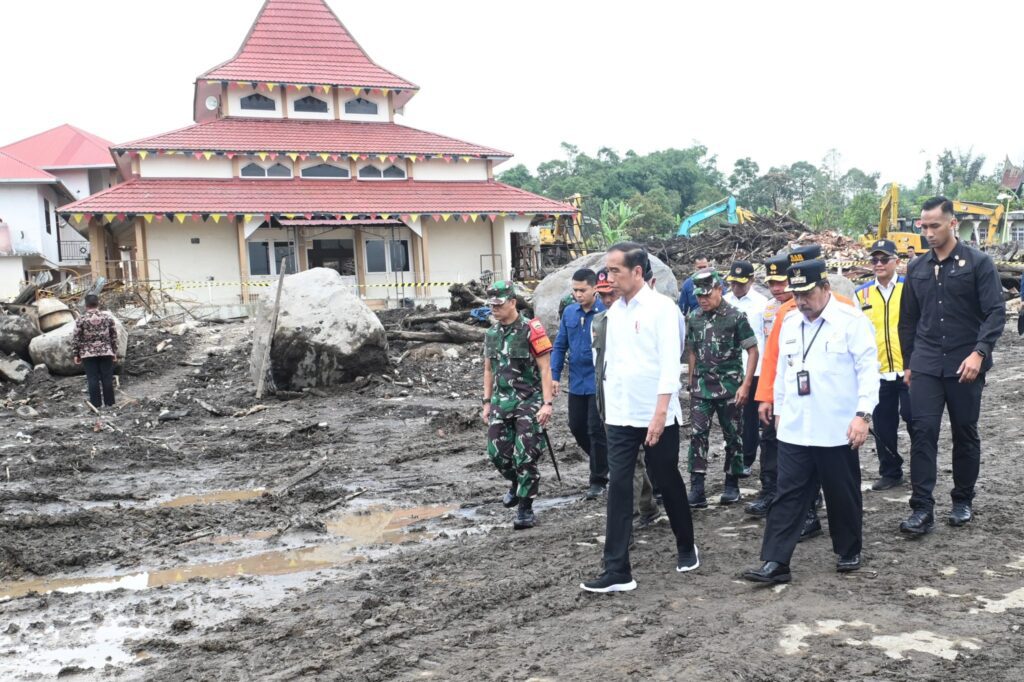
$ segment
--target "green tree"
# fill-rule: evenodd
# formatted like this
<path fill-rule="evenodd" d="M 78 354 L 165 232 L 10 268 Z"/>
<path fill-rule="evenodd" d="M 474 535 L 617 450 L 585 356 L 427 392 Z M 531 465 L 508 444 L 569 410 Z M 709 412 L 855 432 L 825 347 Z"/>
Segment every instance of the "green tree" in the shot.
<path fill-rule="evenodd" d="M 878 223 L 879 215 L 880 197 L 872 191 L 860 191 L 848 202 L 843 211 L 842 218 L 842 226 L 844 233 L 850 236 L 858 236 L 864 233 L 865 229 Z"/>
<path fill-rule="evenodd" d="M 654 236 L 667 237 L 675 234 L 679 224 L 675 219 L 680 201 L 678 192 L 658 186 L 645 194 L 636 194 L 626 202 L 638 213 L 636 219 L 631 223 L 630 231 L 634 239 Z"/>
<path fill-rule="evenodd" d="M 728 189 L 735 195 L 739 195 L 752 185 L 757 180 L 759 173 L 759 165 L 749 157 L 738 159 L 734 162 L 734 168 L 728 179 Z"/>

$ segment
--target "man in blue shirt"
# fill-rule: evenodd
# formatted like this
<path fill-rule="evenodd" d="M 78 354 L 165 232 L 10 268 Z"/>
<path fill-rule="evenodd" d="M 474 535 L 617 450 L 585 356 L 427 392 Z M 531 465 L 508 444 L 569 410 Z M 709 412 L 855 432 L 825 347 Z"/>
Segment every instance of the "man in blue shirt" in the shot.
<path fill-rule="evenodd" d="M 568 367 L 569 372 L 568 401 L 568 420 L 570 429 L 579 447 L 588 453 L 590 464 L 590 485 L 586 495 L 587 499 L 596 499 L 604 492 L 608 481 L 608 470 L 605 433 L 597 405 L 594 367 L 593 362 L 591 328 L 594 316 L 605 309 L 598 297 L 596 288 L 597 278 L 593 270 L 581 269 L 573 274 L 571 285 L 575 302 L 566 307 L 562 315 L 553 350 L 551 363 L 554 394 L 559 394 L 563 370 Z"/>
<path fill-rule="evenodd" d="M 686 279 L 681 288 L 678 305 L 684 316 L 688 315 L 692 311 L 698 308 L 699 306 L 694 290 L 694 285 L 692 277 Z M 710 262 L 708 258 L 704 256 L 697 256 L 694 262 L 694 268 L 695 272 L 699 272 L 710 267 Z"/>

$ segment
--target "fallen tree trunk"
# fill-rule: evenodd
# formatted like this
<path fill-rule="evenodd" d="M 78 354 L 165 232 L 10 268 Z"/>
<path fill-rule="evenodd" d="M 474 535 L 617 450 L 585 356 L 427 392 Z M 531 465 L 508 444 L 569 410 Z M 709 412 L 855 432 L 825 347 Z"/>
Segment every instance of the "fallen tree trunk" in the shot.
<path fill-rule="evenodd" d="M 482 328 L 456 322 L 448 321 L 441 321 L 437 323 L 438 328 L 448 336 L 451 340 L 464 343 L 469 342 L 483 342 L 486 331 Z"/>
<path fill-rule="evenodd" d="M 436 322 L 444 320 L 465 320 L 468 316 L 467 311 L 444 311 L 408 316 L 402 320 L 402 327 L 409 327 L 420 324 L 424 324 Z"/>
<path fill-rule="evenodd" d="M 386 335 L 389 340 L 417 341 L 424 342 L 444 342 L 449 340 L 448 334 L 441 332 L 423 331 L 387 330 Z"/>

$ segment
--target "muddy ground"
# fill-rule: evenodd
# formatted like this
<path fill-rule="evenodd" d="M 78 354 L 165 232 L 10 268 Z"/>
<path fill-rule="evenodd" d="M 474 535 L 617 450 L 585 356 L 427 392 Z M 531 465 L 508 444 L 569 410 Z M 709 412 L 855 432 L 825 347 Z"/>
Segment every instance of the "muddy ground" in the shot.
<path fill-rule="evenodd" d="M 348 679 L 976 680 L 1020 680 L 1024 674 L 1024 536 L 1021 532 L 1024 346 L 1010 330 L 1004 335 L 986 391 L 981 426 L 984 456 L 974 522 L 961 530 L 943 526 L 921 541 L 904 540 L 895 530 L 907 510 L 908 488 L 865 494 L 865 569 L 838 576 L 827 536 L 798 547 L 791 586 L 763 590 L 736 580 L 741 569 L 756 563 L 763 522 L 744 517 L 741 505 L 701 510 L 694 517 L 703 566 L 694 574 L 676 574 L 670 531 L 664 522 L 638 534 L 633 559 L 638 591 L 613 597 L 580 593 L 578 582 L 598 571 L 604 530 L 603 503 L 580 500 L 588 469 L 565 427 L 563 398 L 551 429 L 564 480 L 559 486 L 546 459 L 537 529 L 515 533 L 498 497 L 504 490 L 484 457 L 478 413 L 478 347 L 458 346 L 460 358 L 404 356 L 391 379 L 373 378 L 335 389 L 256 400 L 248 374 L 248 327 L 237 324 L 205 326 L 178 337 L 157 328 L 134 332 L 118 406 L 101 431 L 84 405 L 84 380 L 35 377 L 24 387 L 5 386 L 0 429 L 0 679 L 157 679 L 161 680 Z M 949 462 L 945 455 L 936 494 L 940 513 L 948 510 Z M 874 450 L 862 451 L 865 486 L 874 478 Z M 33 420 L 13 414 L 24 403 L 40 412 Z"/>

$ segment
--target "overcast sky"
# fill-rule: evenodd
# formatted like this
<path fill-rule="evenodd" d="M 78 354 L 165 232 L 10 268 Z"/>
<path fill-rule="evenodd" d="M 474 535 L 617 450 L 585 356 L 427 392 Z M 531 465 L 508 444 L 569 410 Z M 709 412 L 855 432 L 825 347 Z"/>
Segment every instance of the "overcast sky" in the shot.
<path fill-rule="evenodd" d="M 880 172 L 882 181 L 917 182 L 926 162 L 946 147 L 987 155 L 986 173 L 1008 153 L 1018 165 L 1024 157 L 1019 119 L 1024 99 L 1020 82 L 1022 6 L 1017 2 L 976 0 L 967 3 L 874 1 L 846 2 L 611 1 L 327 0 L 348 28 L 376 62 L 422 87 L 398 122 L 514 152 L 515 160 L 531 167 L 560 154 L 559 144 L 566 140 L 592 153 L 602 146 L 642 153 L 699 142 L 709 148 L 726 174 L 737 157 L 750 156 L 763 168 L 805 159 L 817 164 L 831 147 L 840 151 L 842 166 Z M 55 0 L 31 2 L 0 1 L 1 52 L 5 95 L 0 117 L 0 139 L 4 144 L 67 121 L 117 143 L 191 124 L 194 78 L 235 54 L 263 0 Z"/>

